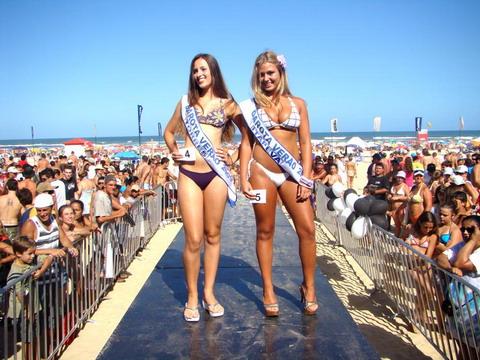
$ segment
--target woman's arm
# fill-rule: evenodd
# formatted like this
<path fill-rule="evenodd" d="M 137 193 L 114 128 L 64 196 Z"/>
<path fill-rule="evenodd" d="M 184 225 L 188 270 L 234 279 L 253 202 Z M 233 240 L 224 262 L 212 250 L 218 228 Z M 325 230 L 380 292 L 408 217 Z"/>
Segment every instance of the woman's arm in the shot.
<path fill-rule="evenodd" d="M 299 110 L 300 118 L 300 125 L 298 131 L 298 136 L 300 148 L 301 156 L 301 162 L 303 169 L 303 174 L 306 178 L 311 179 L 312 167 L 312 151 L 310 130 L 308 114 L 307 108 L 305 103 L 303 99 L 298 98 L 294 98 L 294 102 Z M 297 201 L 305 201 L 310 197 L 312 189 L 310 189 L 299 184 L 297 188 Z"/>
<path fill-rule="evenodd" d="M 437 234 L 433 234 L 429 236 L 428 241 L 428 246 L 427 250 L 425 254 L 427 257 L 432 258 L 436 247 L 438 242 L 438 238 Z"/>
<path fill-rule="evenodd" d="M 423 202 L 424 207 L 424 211 L 430 211 L 432 207 L 432 195 L 428 187 L 425 187 L 423 191 L 423 195 L 424 203 Z"/>
<path fill-rule="evenodd" d="M 451 230 L 450 239 L 447 246 L 445 247 L 448 249 L 453 247 L 459 243 L 463 241 L 463 238 L 460 230 L 456 224 L 452 224 L 453 229 Z"/>
<path fill-rule="evenodd" d="M 236 124 L 239 129 L 241 133 L 241 142 L 238 150 L 239 154 L 240 164 L 240 182 L 242 191 L 248 199 L 253 199 L 254 195 L 252 192 L 252 187 L 248 180 L 248 164 L 251 158 L 252 154 L 252 150 L 254 141 L 251 133 L 245 123 L 244 118 L 239 106 L 235 103 L 235 112 L 233 118 L 234 123 Z"/>
<path fill-rule="evenodd" d="M 172 159 L 175 161 L 183 156 L 179 152 L 178 146 L 175 137 L 175 133 L 177 128 L 182 120 L 181 115 L 181 100 L 177 105 L 174 112 L 165 129 L 164 133 L 164 137 L 165 143 L 169 150 L 172 155 Z"/>

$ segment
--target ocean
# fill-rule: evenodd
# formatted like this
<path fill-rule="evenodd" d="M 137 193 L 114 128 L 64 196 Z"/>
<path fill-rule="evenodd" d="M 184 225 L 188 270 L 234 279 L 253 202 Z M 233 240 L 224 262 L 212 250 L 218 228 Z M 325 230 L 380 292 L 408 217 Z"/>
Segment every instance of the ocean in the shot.
<path fill-rule="evenodd" d="M 311 134 L 312 140 L 342 141 L 347 140 L 354 136 L 358 136 L 364 140 L 389 142 L 414 140 L 416 137 L 415 131 L 382 131 L 378 132 L 339 132 L 335 133 L 325 132 L 314 132 Z M 34 139 L 32 144 L 32 139 L 24 139 L 0 140 L 0 147 L 6 147 L 12 146 L 17 147 L 30 147 L 33 145 L 37 147 L 52 147 L 61 146 L 65 142 L 73 138 L 50 138 Z M 429 131 L 429 138 L 432 140 L 443 140 L 447 141 L 458 138 L 461 138 L 466 140 L 474 138 L 480 137 L 480 130 L 468 130 L 460 131 Z M 112 136 L 110 137 L 96 137 L 98 138 L 86 137 L 85 139 L 100 145 L 118 144 L 138 146 L 138 136 Z M 157 135 L 150 136 L 142 136 L 141 141 L 143 144 L 149 141 L 164 141 Z M 239 134 L 235 134 L 234 142 L 239 142 L 240 138 Z"/>

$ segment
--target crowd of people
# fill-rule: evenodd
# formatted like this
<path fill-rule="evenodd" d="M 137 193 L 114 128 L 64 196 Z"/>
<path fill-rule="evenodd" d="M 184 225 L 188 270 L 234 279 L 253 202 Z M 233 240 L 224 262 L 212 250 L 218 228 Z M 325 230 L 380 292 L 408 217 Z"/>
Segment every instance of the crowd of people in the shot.
<path fill-rule="evenodd" d="M 364 195 L 370 195 L 388 203 L 387 219 L 390 231 L 414 249 L 432 260 L 441 268 L 459 276 L 476 289 L 480 289 L 480 153 L 472 151 L 465 153 L 456 152 L 433 148 L 427 145 L 422 149 L 409 153 L 405 151 L 378 152 L 373 154 L 365 176 L 366 183 L 360 184 Z M 316 156 L 313 166 L 314 178 L 328 186 L 340 182 L 353 189 L 352 177 L 356 178 L 358 169 L 353 156 L 345 158 L 341 155 L 331 155 L 324 157 Z M 414 267 L 409 270 L 420 294 L 427 295 L 436 302 L 437 319 L 444 318 L 439 305 L 453 295 L 449 294 L 448 285 L 432 278 L 432 273 L 423 267 Z M 478 322 L 478 311 L 473 308 L 474 335 L 476 339 L 480 339 L 480 330 Z M 418 313 L 422 313 L 421 295 L 416 304 Z"/>
<path fill-rule="evenodd" d="M 472 152 L 466 154 L 451 152 L 439 153 L 435 151 L 431 154 L 427 147 L 421 150 L 406 154 L 402 151 L 393 151 L 388 154 L 379 152 L 372 155 L 372 160 L 368 167 L 363 191 L 365 195 L 373 195 L 376 199 L 388 202 L 388 215 L 393 233 L 430 258 L 436 258 L 443 253 L 448 253 L 453 267 L 464 240 L 469 237 L 464 223 L 476 218 L 479 211 L 480 170 L 480 154 Z M 315 158 L 313 166 L 313 177 L 325 184 L 330 186 L 337 182 L 341 182 L 352 188 L 352 178 L 357 176 L 357 165 L 352 155 L 345 159 L 342 155 L 330 155 L 324 159 L 320 155 Z M 418 233 L 422 223 L 432 224 L 436 234 L 427 236 Z M 463 269 L 462 264 L 457 263 L 460 267 L 455 269 Z"/>
<path fill-rule="evenodd" d="M 155 187 L 165 187 L 164 212 L 175 200 L 174 186 L 168 186 L 176 180 L 176 176 L 168 166 L 170 161 L 167 157 L 143 157 L 139 163 L 114 161 L 107 156 L 87 157 L 73 154 L 56 156 L 52 153 L 35 154 L 7 155 L 0 159 L 0 286 L 4 286 L 35 266 L 41 265 L 33 277 L 40 278 L 47 271 L 54 257 L 61 258 L 67 255 L 77 256 L 78 252 L 74 245 L 86 238 L 93 232 L 101 233 L 104 225 L 126 216 L 131 207 L 139 197 L 156 195 Z M 130 274 L 125 271 L 120 274 L 116 281 L 124 281 Z M 0 311 L 7 313 L 6 309 Z"/>

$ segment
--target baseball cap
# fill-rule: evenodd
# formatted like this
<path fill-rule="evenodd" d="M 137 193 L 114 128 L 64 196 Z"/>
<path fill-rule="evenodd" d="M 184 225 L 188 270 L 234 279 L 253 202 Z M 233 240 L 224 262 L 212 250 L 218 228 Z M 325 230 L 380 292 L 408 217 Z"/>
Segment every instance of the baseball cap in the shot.
<path fill-rule="evenodd" d="M 467 158 L 468 157 L 464 154 L 459 154 L 458 160 L 466 160 Z"/>
<path fill-rule="evenodd" d="M 400 177 L 404 179 L 406 178 L 406 173 L 403 171 L 398 171 L 396 175 L 396 177 Z"/>
<path fill-rule="evenodd" d="M 51 184 L 51 183 L 44 181 L 46 182 L 42 182 L 37 185 L 37 191 L 40 195 L 40 193 L 44 193 L 46 192 L 55 190 L 58 187 L 53 187 Z"/>
<path fill-rule="evenodd" d="M 35 208 L 44 208 L 48 207 L 53 206 L 54 203 L 51 195 L 45 193 L 41 193 L 35 197 L 33 204 Z"/>
<path fill-rule="evenodd" d="M 454 175 L 454 172 L 452 168 L 450 167 L 446 167 L 443 172 L 443 175 L 447 175 L 452 176 Z"/>
<path fill-rule="evenodd" d="M 10 173 L 17 173 L 19 172 L 16 167 L 12 166 L 10 166 L 9 168 L 8 166 L 7 172 Z"/>
<path fill-rule="evenodd" d="M 424 171 L 419 169 L 420 170 L 415 170 L 414 172 L 414 176 L 424 176 Z"/>
<path fill-rule="evenodd" d="M 133 186 L 132 184 L 131 191 L 140 191 L 140 187 L 136 184 L 134 184 Z"/>
<path fill-rule="evenodd" d="M 452 178 L 453 183 L 456 185 L 464 185 L 465 183 L 465 181 L 461 175 L 454 175 Z"/>
<path fill-rule="evenodd" d="M 461 174 L 469 172 L 468 171 L 468 170 L 467 166 L 463 165 L 458 166 L 455 170 L 455 173 Z"/>
<path fill-rule="evenodd" d="M 94 169 L 97 170 L 104 170 L 104 168 L 101 164 L 97 164 Z"/>

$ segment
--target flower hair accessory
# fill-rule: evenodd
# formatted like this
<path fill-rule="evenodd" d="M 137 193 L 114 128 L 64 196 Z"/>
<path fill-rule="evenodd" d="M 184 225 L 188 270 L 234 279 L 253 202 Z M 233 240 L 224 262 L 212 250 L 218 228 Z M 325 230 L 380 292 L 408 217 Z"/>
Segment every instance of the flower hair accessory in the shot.
<path fill-rule="evenodd" d="M 277 60 L 284 69 L 288 68 L 287 67 L 287 62 L 285 57 L 282 53 L 281 55 L 277 55 Z"/>

